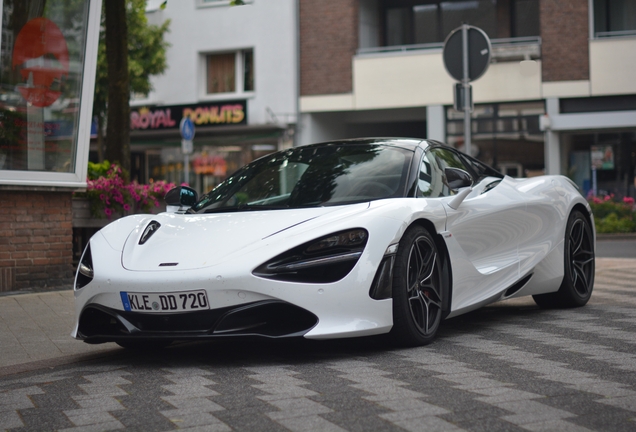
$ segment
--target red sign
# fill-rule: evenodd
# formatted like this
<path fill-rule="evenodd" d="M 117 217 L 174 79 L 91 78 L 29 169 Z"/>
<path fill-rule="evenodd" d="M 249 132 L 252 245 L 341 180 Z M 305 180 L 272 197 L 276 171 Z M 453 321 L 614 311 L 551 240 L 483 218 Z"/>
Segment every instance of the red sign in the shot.
<path fill-rule="evenodd" d="M 69 56 L 67 44 L 61 31 L 54 22 L 46 18 L 40 17 L 26 23 L 17 36 L 13 51 L 13 60 L 12 64 L 14 68 L 18 67 L 22 77 L 26 83 L 18 85 L 18 89 L 26 101 L 37 107 L 44 107 L 49 106 L 58 99 L 61 94 L 61 79 L 63 75 L 68 75 L 69 67 Z"/>

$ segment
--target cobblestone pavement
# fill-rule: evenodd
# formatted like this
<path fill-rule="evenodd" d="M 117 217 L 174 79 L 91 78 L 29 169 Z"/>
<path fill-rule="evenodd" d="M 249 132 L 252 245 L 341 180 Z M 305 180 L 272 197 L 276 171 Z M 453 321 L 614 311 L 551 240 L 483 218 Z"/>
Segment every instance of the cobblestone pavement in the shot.
<path fill-rule="evenodd" d="M 297 341 L 289 342 L 256 341 L 178 344 L 158 353 L 138 353 L 116 349 L 109 356 L 0 376 L 0 431 L 46 430 L 87 431 L 126 429 L 136 430 L 275 431 L 401 431 L 518 431 L 636 431 L 636 265 L 636 261 L 608 261 L 597 273 L 594 295 L 587 307 L 569 310 L 539 310 L 530 299 L 509 300 L 445 322 L 437 342 L 423 348 L 393 349 L 376 339 L 366 339 L 320 342 Z"/>

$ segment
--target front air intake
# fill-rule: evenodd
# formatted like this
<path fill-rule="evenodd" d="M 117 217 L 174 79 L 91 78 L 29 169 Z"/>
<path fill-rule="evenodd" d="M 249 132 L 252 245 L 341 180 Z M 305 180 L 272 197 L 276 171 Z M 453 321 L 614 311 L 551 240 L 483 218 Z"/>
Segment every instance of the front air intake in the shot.
<path fill-rule="evenodd" d="M 77 271 L 75 281 L 75 290 L 79 290 L 85 286 L 93 280 L 94 274 L 92 258 L 90 245 L 90 241 L 80 259 Z"/>
<path fill-rule="evenodd" d="M 141 245 L 145 244 L 156 231 L 161 227 L 160 223 L 154 220 L 147 225 L 142 234 L 138 243 L 140 245 Z"/>

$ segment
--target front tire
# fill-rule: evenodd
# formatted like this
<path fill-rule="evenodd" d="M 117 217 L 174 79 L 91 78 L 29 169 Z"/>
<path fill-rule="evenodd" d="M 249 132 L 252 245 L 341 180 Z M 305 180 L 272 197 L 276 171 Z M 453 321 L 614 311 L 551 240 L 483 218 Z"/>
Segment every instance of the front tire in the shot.
<path fill-rule="evenodd" d="M 580 211 L 576 210 L 570 214 L 566 228 L 564 248 L 564 278 L 558 291 L 553 293 L 532 296 L 539 307 L 548 308 L 560 307 L 567 308 L 584 306 L 590 299 L 593 289 L 595 270 L 594 238 L 592 229 L 588 220 Z"/>
<path fill-rule="evenodd" d="M 442 321 L 443 279 L 442 260 L 434 240 L 429 232 L 421 226 L 411 226 L 400 240 L 394 268 L 393 287 L 393 327 L 390 334 L 393 340 L 404 346 L 416 346 L 429 344 L 433 341 Z"/>

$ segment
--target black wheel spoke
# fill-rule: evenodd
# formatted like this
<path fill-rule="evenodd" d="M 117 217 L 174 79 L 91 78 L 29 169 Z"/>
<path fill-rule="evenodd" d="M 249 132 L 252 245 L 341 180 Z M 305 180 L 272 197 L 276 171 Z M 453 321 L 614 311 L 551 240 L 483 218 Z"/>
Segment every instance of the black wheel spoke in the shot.
<path fill-rule="evenodd" d="M 417 296 L 411 298 L 409 303 L 411 307 L 412 316 L 417 326 L 422 329 L 427 329 L 427 321 L 426 323 L 428 313 L 427 312 L 427 306 L 425 302 L 421 298 L 418 294 Z"/>
<path fill-rule="evenodd" d="M 439 289 L 440 280 L 438 258 L 436 250 L 426 237 L 420 237 L 413 242 L 409 256 L 409 264 L 407 277 L 408 283 L 407 291 L 409 306 L 414 323 L 424 335 L 430 334 L 441 312 L 441 295 Z"/>
<path fill-rule="evenodd" d="M 535 301 L 541 308 L 564 307 L 580 307 L 585 305 L 589 300 L 593 290 L 595 271 L 594 235 L 586 211 L 576 208 L 570 213 L 566 226 L 564 252 L 564 276 L 558 291 L 542 294 L 532 295 Z"/>
<path fill-rule="evenodd" d="M 429 260 L 430 264 L 428 264 L 422 267 L 419 278 L 421 286 L 428 282 L 430 282 L 433 276 L 433 274 L 435 270 L 436 259 L 435 255 L 432 255 L 432 258 Z"/>
<path fill-rule="evenodd" d="M 426 331 L 424 332 L 429 333 L 430 329 L 430 325 L 429 320 L 430 316 L 429 303 L 422 292 L 419 293 L 421 303 L 423 306 L 422 310 L 424 319 L 422 323 L 422 328 Z"/>
<path fill-rule="evenodd" d="M 581 220 L 577 220 L 573 225 L 571 231 L 570 239 L 571 243 L 570 249 L 572 252 L 572 256 L 575 256 L 581 248 L 585 237 L 583 232 L 585 232 L 583 223 Z"/>
<path fill-rule="evenodd" d="M 580 268 L 576 266 L 575 271 L 577 275 L 577 279 L 575 280 L 579 283 L 575 283 L 574 286 L 577 291 L 578 292 L 583 295 L 587 294 L 588 290 L 588 285 L 587 278 L 584 271 Z"/>
<path fill-rule="evenodd" d="M 429 232 L 421 226 L 413 226 L 408 229 L 400 242 L 400 246 L 396 257 L 393 292 L 393 327 L 391 331 L 399 342 L 411 346 L 426 344 L 432 341 L 442 320 L 443 312 L 442 308 L 445 291 L 443 285 L 443 260 L 444 256 L 439 254 L 435 241 Z"/>
<path fill-rule="evenodd" d="M 583 297 L 587 297 L 591 293 L 594 269 L 594 264 L 595 258 L 593 248 L 593 240 L 591 231 L 585 219 L 579 217 L 571 224 L 569 238 L 570 266 L 569 270 L 571 287 L 574 289 L 573 293 Z"/>

